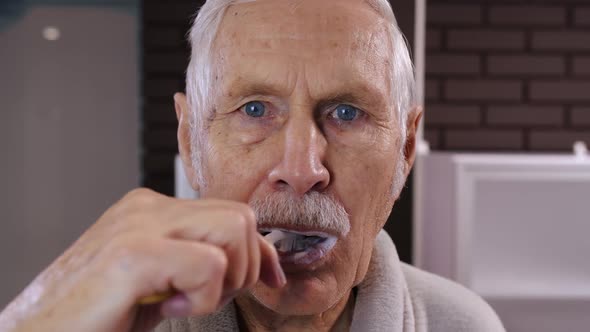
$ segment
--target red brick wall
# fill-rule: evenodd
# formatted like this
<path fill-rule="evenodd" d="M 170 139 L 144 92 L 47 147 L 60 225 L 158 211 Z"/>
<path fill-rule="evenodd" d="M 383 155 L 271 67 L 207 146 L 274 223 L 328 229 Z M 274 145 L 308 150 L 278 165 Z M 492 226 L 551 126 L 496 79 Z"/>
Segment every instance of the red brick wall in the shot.
<path fill-rule="evenodd" d="M 574 140 L 583 140 L 590 145 L 590 1 L 580 0 L 468 0 L 428 0 L 425 105 L 426 110 L 425 135 L 432 148 L 440 150 L 511 151 L 570 151 Z"/>

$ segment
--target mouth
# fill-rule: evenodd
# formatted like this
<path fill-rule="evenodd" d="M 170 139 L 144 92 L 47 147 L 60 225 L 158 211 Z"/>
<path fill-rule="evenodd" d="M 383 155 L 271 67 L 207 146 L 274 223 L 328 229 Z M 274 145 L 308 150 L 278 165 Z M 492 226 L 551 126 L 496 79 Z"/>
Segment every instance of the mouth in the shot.
<path fill-rule="evenodd" d="M 322 232 L 311 231 L 307 232 L 298 231 L 275 228 L 267 228 L 263 229 L 259 229 L 259 233 L 264 236 L 266 240 L 273 244 L 278 253 L 281 264 L 308 265 L 317 262 L 327 255 L 333 248 L 337 241 L 337 237 L 333 235 Z"/>

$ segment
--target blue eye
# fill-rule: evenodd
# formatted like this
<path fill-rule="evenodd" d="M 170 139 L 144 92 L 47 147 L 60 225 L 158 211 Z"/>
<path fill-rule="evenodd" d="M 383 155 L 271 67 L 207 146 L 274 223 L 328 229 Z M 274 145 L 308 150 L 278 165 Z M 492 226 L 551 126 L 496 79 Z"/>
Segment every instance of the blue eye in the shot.
<path fill-rule="evenodd" d="M 344 104 L 342 104 L 337 106 L 334 112 L 332 113 L 332 117 L 336 118 L 343 121 L 349 122 L 355 119 L 358 115 L 359 110 L 356 108 L 350 105 Z"/>
<path fill-rule="evenodd" d="M 256 101 L 252 101 L 245 104 L 243 107 L 246 114 L 251 117 L 260 117 L 264 116 L 266 110 L 265 109 L 265 105 L 261 102 Z"/>

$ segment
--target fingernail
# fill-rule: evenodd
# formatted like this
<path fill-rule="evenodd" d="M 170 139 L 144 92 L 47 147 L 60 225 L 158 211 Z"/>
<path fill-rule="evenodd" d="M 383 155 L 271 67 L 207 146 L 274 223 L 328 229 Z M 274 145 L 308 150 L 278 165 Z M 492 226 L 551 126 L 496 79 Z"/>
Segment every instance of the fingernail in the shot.
<path fill-rule="evenodd" d="M 280 267 L 280 263 L 277 262 L 276 266 L 275 267 L 275 275 L 277 279 L 279 287 L 284 287 L 287 282 L 286 276 L 281 266 Z"/>
<path fill-rule="evenodd" d="M 233 300 L 233 296 L 225 296 L 220 302 L 218 307 L 221 308 L 225 307 L 226 306 Z"/>
<path fill-rule="evenodd" d="M 228 304 L 241 292 L 238 291 L 228 291 L 230 292 L 225 292 L 222 296 L 222 297 L 219 303 L 219 308 L 225 307 Z"/>
<path fill-rule="evenodd" d="M 161 311 L 163 316 L 173 318 L 185 317 L 190 316 L 191 312 L 191 304 L 189 300 L 184 294 L 179 294 L 165 301 L 162 305 Z"/>

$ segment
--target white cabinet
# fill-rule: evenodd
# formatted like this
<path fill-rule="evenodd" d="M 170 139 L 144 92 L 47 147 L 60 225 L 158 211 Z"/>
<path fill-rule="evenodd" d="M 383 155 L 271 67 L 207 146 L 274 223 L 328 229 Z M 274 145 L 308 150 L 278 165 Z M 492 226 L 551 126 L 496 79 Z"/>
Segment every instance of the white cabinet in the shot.
<path fill-rule="evenodd" d="M 416 262 L 422 268 L 460 282 L 481 295 L 495 307 L 509 331 L 585 331 L 590 325 L 590 249 L 590 159 L 568 155 L 507 155 L 434 153 L 420 157 L 422 177 L 416 199 L 421 210 L 416 241 L 419 248 Z"/>

